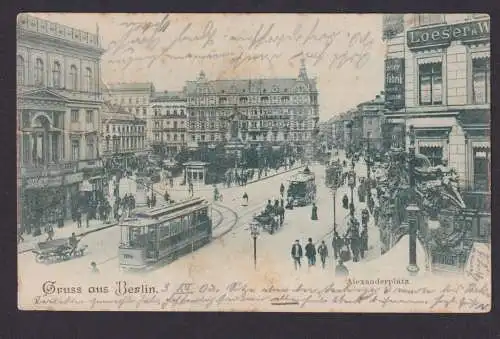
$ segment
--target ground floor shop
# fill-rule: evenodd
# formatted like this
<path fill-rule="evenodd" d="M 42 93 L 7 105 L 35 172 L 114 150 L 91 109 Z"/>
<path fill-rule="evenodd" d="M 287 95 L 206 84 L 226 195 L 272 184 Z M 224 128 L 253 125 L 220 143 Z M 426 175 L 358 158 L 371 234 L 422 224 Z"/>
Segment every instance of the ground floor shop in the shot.
<path fill-rule="evenodd" d="M 390 143 L 392 147 L 409 147 L 409 137 L 407 132 L 411 125 L 415 132 L 415 142 L 416 152 L 426 156 L 429 160 L 432 166 L 444 165 L 452 168 L 457 172 L 461 188 L 465 191 L 472 191 L 489 192 L 491 188 L 491 173 L 490 110 L 464 110 L 452 112 L 434 112 L 430 114 L 409 115 L 405 118 L 401 116 L 395 117 L 388 117 L 387 122 L 389 127 L 385 127 L 386 138 L 390 136 Z"/>

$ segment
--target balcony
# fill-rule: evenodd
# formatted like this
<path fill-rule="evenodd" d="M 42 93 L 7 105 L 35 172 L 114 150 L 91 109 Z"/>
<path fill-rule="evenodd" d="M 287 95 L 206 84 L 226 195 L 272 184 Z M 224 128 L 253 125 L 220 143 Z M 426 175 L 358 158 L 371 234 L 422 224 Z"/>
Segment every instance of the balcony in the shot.
<path fill-rule="evenodd" d="M 71 121 L 70 127 L 70 131 L 75 132 L 86 132 L 88 133 L 93 132 L 97 132 L 97 124 L 92 123 L 72 122 Z"/>
<path fill-rule="evenodd" d="M 55 176 L 62 175 L 70 173 L 74 173 L 78 171 L 78 162 L 59 162 L 61 163 L 37 164 L 22 164 L 20 170 L 21 176 L 25 177 L 46 176 Z"/>

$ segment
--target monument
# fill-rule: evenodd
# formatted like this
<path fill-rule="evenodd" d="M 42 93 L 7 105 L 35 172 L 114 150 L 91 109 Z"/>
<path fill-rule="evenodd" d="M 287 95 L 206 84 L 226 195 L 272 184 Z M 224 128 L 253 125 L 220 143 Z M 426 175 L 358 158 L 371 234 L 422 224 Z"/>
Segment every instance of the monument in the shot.
<path fill-rule="evenodd" d="M 237 110 L 236 104 L 233 109 L 233 113 L 227 119 L 230 125 L 229 134 L 230 132 L 230 138 L 228 138 L 228 142 L 226 143 L 225 148 L 226 154 L 234 154 L 240 159 L 242 155 L 242 150 L 244 149 L 245 145 L 240 137 L 239 126 L 241 115 Z"/>

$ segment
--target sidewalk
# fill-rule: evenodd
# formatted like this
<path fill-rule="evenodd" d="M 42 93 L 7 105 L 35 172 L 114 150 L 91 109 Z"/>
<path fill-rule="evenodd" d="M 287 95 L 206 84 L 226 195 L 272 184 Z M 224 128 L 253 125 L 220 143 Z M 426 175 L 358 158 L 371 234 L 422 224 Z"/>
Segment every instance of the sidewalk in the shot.
<path fill-rule="evenodd" d="M 159 183 L 155 184 L 155 190 L 158 192 L 163 192 L 168 191 L 170 196 L 173 200 L 180 200 L 185 199 L 189 197 L 187 185 L 180 185 L 182 178 L 174 178 L 174 186 L 172 187 L 163 183 Z M 269 171 L 267 176 L 263 176 L 259 179 L 256 172 L 255 179 L 250 180 L 246 183 L 246 187 L 247 186 L 253 183 L 259 182 L 276 176 L 302 168 L 306 166 L 305 164 L 298 164 L 290 168 L 278 170 L 279 171 L 271 170 Z M 206 184 L 200 185 L 194 184 L 194 196 L 199 196 L 201 191 L 209 195 L 210 199 L 212 197 L 213 189 L 213 184 Z M 233 183 L 229 188 L 220 183 L 216 185 L 220 192 L 227 191 L 231 192 L 235 187 L 238 188 L 244 187 Z"/>
<path fill-rule="evenodd" d="M 80 228 L 77 227 L 77 223 L 71 220 L 66 222 L 64 227 L 60 228 L 54 227 L 54 239 L 69 238 L 73 232 L 78 236 L 82 236 L 112 227 L 118 225 L 118 223 L 114 221 L 110 224 L 106 224 L 96 220 L 91 220 L 89 223 L 89 227 L 87 228 L 84 220 L 82 223 L 82 227 Z M 18 248 L 18 254 L 28 252 L 32 250 L 36 247 L 37 243 L 46 241 L 47 237 L 47 234 L 43 232 L 43 227 L 42 230 L 42 235 L 35 237 L 31 235 L 23 235 L 24 241 L 17 244 Z"/>

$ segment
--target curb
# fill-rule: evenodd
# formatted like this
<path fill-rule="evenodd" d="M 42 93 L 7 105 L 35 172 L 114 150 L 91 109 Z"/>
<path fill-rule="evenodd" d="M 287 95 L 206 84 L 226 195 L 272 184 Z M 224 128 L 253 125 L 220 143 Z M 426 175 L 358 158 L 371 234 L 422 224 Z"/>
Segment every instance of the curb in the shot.
<path fill-rule="evenodd" d="M 247 185 L 261 181 L 265 180 L 269 178 L 293 171 L 308 166 L 306 165 L 300 165 L 300 166 L 280 172 L 272 174 L 269 175 L 265 177 L 261 177 L 260 179 L 249 181 L 245 184 Z M 239 187 L 239 185 L 234 185 L 230 187 L 220 187 L 219 190 L 223 190 L 230 189 L 234 187 Z M 209 191 L 209 193 L 212 189 L 212 186 L 207 188 L 198 189 L 195 191 Z M 179 189 L 167 188 L 168 191 L 174 191 L 172 192 L 181 191 L 185 191 L 185 189 Z M 187 186 L 183 186 L 186 187 L 187 189 Z M 218 183 L 221 184 L 223 183 Z"/>
<path fill-rule="evenodd" d="M 78 237 L 82 237 L 87 235 L 93 233 L 107 229 L 118 225 L 120 223 L 116 222 L 115 223 L 107 224 L 107 225 L 102 227 L 98 227 L 94 229 L 84 232 L 78 234 L 77 235 L 75 231 L 75 234 Z M 31 248 L 16 252 L 19 254 L 22 254 L 34 250 L 34 247 L 31 247 Z"/>

